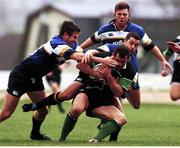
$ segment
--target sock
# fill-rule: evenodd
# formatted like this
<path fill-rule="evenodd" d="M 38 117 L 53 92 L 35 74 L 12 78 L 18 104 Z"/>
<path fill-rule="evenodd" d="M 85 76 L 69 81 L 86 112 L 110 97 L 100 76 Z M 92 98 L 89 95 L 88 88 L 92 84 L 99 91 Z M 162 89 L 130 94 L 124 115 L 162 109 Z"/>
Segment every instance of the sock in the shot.
<path fill-rule="evenodd" d="M 43 100 L 37 103 L 33 103 L 32 106 L 33 104 L 32 108 L 34 109 L 38 109 L 48 105 L 55 105 L 59 103 L 60 102 L 56 101 L 55 97 L 56 99 L 56 95 L 57 97 L 60 92 L 57 93 L 54 93 L 50 95 Z"/>
<path fill-rule="evenodd" d="M 105 119 L 101 119 L 101 121 L 99 125 L 98 124 L 97 128 L 100 129 L 109 121 Z"/>
<path fill-rule="evenodd" d="M 98 135 L 93 139 L 96 139 L 101 140 L 110 135 L 113 133 L 114 133 L 118 131 L 122 128 L 122 125 L 120 125 L 114 120 L 110 120 L 112 121 L 109 121 L 99 130 Z"/>
<path fill-rule="evenodd" d="M 118 130 L 114 133 L 110 135 L 109 141 L 117 141 L 119 132 L 120 132 L 120 129 Z"/>
<path fill-rule="evenodd" d="M 77 121 L 77 118 L 71 116 L 70 112 L 69 115 L 68 113 L 65 119 L 64 124 L 62 129 L 60 138 L 58 139 L 61 141 L 65 141 L 66 138 L 73 129 Z"/>
<path fill-rule="evenodd" d="M 40 134 L 40 128 L 43 121 L 44 120 L 36 120 L 33 116 L 32 121 L 32 129 L 31 134 L 36 135 L 36 134 Z"/>

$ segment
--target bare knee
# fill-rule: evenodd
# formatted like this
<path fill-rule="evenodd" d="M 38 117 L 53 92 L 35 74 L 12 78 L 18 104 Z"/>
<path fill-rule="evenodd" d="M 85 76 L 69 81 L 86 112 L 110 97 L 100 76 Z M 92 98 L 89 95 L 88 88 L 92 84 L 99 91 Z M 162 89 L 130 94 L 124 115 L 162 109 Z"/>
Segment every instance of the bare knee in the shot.
<path fill-rule="evenodd" d="M 120 114 L 118 114 L 116 119 L 115 120 L 119 122 L 117 123 L 120 123 L 122 125 L 126 124 L 127 122 L 126 116 L 122 113 Z"/>
<path fill-rule="evenodd" d="M 72 99 L 72 94 L 71 93 L 67 93 L 63 92 L 64 93 L 59 93 L 57 99 L 57 100 L 62 101 L 68 100 Z"/>
<path fill-rule="evenodd" d="M 70 112 L 73 117 L 79 117 L 82 112 L 85 110 L 81 108 L 75 106 L 75 107 L 72 108 Z"/>
<path fill-rule="evenodd" d="M 180 96 L 172 94 L 170 96 L 172 101 L 176 101 L 180 99 Z"/>

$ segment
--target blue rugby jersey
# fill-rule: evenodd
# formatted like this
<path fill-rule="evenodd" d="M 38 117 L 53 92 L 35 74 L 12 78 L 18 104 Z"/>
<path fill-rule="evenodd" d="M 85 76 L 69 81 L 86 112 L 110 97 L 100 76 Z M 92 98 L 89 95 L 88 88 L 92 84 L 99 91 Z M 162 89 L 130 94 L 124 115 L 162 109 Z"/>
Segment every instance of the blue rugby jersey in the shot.
<path fill-rule="evenodd" d="M 22 74 L 26 77 L 31 76 L 37 77 L 41 77 L 45 75 L 58 65 L 62 64 L 67 60 L 68 60 L 71 55 L 75 52 L 82 52 L 82 48 L 81 48 L 74 42 L 70 47 L 67 42 L 65 42 L 62 38 L 58 36 L 54 36 L 53 38 L 46 43 L 40 47 L 33 53 L 27 58 L 21 62 L 18 66 L 15 67 L 14 72 L 18 71 L 17 72 Z"/>
<path fill-rule="evenodd" d="M 115 25 L 113 21 L 112 23 L 108 24 L 105 25 L 99 28 L 99 30 L 94 33 L 91 38 L 94 41 L 92 42 L 98 43 L 102 42 L 104 44 L 108 43 L 117 44 L 122 43 L 126 36 L 129 32 L 135 32 L 140 38 L 142 43 L 142 47 L 147 51 L 151 49 L 155 46 L 154 42 L 149 38 L 142 27 L 136 24 L 129 22 L 124 30 L 118 30 L 118 29 Z"/>
<path fill-rule="evenodd" d="M 101 51 L 113 53 L 117 47 L 122 45 L 122 43 L 118 44 L 120 45 L 114 44 L 106 44 L 101 46 L 96 49 L 97 50 L 101 50 Z M 136 55 L 136 53 L 134 53 L 130 55 L 131 57 L 131 62 L 136 72 L 139 72 L 140 71 L 140 67 L 137 60 Z"/>

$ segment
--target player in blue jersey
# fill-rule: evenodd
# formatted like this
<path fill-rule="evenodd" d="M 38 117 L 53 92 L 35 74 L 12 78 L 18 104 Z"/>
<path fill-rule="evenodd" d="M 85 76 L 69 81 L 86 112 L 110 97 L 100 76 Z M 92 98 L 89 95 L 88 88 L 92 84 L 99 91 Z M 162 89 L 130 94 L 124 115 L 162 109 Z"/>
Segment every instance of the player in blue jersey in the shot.
<path fill-rule="evenodd" d="M 93 72 L 100 72 L 102 79 L 92 78 L 86 86 L 85 85 L 76 96 L 74 100 L 73 99 L 73 104 L 71 109 L 65 120 L 64 125 L 62 129 L 61 136 L 59 140 L 61 141 L 65 141 L 68 135 L 73 129 L 75 125 L 80 114 L 86 110 L 86 114 L 91 117 L 98 117 L 103 118 L 108 120 L 108 123 L 104 127 L 100 129 L 96 137 L 89 141 L 92 142 L 98 142 L 102 140 L 109 135 L 117 131 L 120 131 L 121 127 L 126 123 L 126 118 L 123 111 L 122 106 L 116 106 L 116 103 L 119 103 L 119 99 L 116 97 L 121 97 L 124 88 L 128 89 L 135 75 L 134 68 L 128 63 L 129 57 L 129 49 L 123 45 L 121 46 L 116 46 L 112 56 L 119 64 L 116 68 L 112 68 L 102 65 L 98 65 L 93 68 Z M 87 72 L 89 74 L 88 66 L 80 63 L 76 66 L 83 72 Z M 121 84 L 123 78 L 127 78 L 130 82 L 129 86 L 124 87 L 122 83 Z"/>
<path fill-rule="evenodd" d="M 166 48 L 166 49 L 163 53 L 168 60 L 171 56 L 175 55 L 174 56 L 173 66 L 174 68 L 171 81 L 170 96 L 173 101 L 179 100 L 180 98 L 180 36 L 177 36 L 176 39 L 171 42 L 167 42 L 168 46 L 168 48 Z M 166 70 L 165 73 L 167 72 L 168 73 Z"/>
<path fill-rule="evenodd" d="M 84 75 L 81 71 L 79 75 L 76 79 L 67 89 L 61 93 L 59 92 L 58 98 L 57 96 L 55 99 L 53 94 L 49 96 L 45 99 L 40 102 L 31 104 L 33 103 L 23 105 L 23 110 L 26 111 L 35 110 L 47 105 L 51 105 L 59 103 L 57 102 L 60 101 L 64 101 L 72 98 L 77 93 L 79 89 L 87 84 L 89 80 L 89 75 L 85 74 Z M 127 47 L 129 48 L 131 54 L 129 55 L 135 54 L 133 53 L 137 50 L 138 44 L 139 46 L 140 41 L 139 37 L 134 33 L 128 33 L 125 40 L 123 44 Z M 105 57 L 107 56 L 111 56 L 114 51 L 117 47 L 122 46 L 121 44 L 108 44 L 101 46 L 94 50 L 90 50 L 91 52 L 91 54 L 96 54 L 101 53 L 101 56 Z M 133 57 L 135 56 L 131 56 L 131 61 L 134 66 L 132 67 L 137 67 L 137 63 L 136 58 Z M 102 77 L 97 73 L 95 71 L 92 75 L 91 71 L 85 72 L 88 73 L 97 78 L 98 78 Z M 131 86 L 134 88 L 138 88 L 139 87 L 136 77 L 133 81 L 133 84 L 136 84 Z M 110 141 L 114 141 L 117 140 L 118 135 L 117 134 L 110 136 Z M 120 108 L 121 106 L 121 105 L 117 103 L 115 107 Z M 68 95 L 64 95 L 64 92 L 66 94 Z M 69 94 L 69 98 L 67 97 Z M 103 56 L 102 54 L 103 52 Z"/>
<path fill-rule="evenodd" d="M 49 96 L 45 99 L 40 102 L 31 104 L 25 104 L 23 107 L 23 111 L 27 112 L 27 111 L 39 109 L 40 108 L 47 105 L 54 105 L 58 103 L 59 102 L 67 100 L 74 98 L 73 97 L 81 87 L 87 83 L 88 82 L 86 82 L 89 77 L 88 75 L 85 75 L 80 72 L 80 74 L 76 79 L 68 88 L 61 92 L 56 93 L 58 94 L 53 94 Z M 138 36 L 134 33 L 129 33 L 129 34 L 123 44 L 130 49 L 131 55 L 135 53 L 132 52 L 136 51 L 140 41 Z M 94 50 L 90 50 L 91 52 L 91 54 L 97 54 L 103 52 L 104 52 L 103 58 L 104 57 L 111 55 L 116 48 L 117 47 L 122 45 L 118 44 L 106 44 Z M 136 59 L 134 56 L 130 56 L 132 57 L 131 60 L 132 61 L 135 68 L 139 68 L 138 67 Z M 97 77 L 99 76 L 98 73 L 94 73 L 95 75 L 93 76 Z M 85 56 L 85 59 L 89 59 L 90 58 Z M 136 86 L 137 87 L 139 87 L 138 82 Z M 87 62 L 86 60 L 85 64 Z M 107 56 L 106 54 L 107 52 Z M 84 61 L 84 58 L 83 59 Z"/>
<path fill-rule="evenodd" d="M 99 28 L 99 30 L 94 33 L 91 37 L 84 41 L 81 45 L 82 48 L 86 48 L 91 46 L 92 45 L 97 43 L 101 43 L 106 44 L 106 43 L 119 44 L 119 42 L 123 42 L 126 36 L 129 32 L 135 32 L 140 38 L 142 43 L 142 47 L 143 47 L 145 51 L 152 51 L 153 53 L 161 63 L 162 65 L 162 70 L 164 70 L 167 68 L 172 69 L 171 65 L 169 64 L 163 56 L 160 50 L 148 36 L 142 27 L 134 23 L 130 22 L 130 7 L 128 3 L 124 2 L 120 2 L 115 5 L 115 9 L 114 16 L 116 18 L 109 23 Z M 140 107 L 140 92 L 139 88 L 135 89 L 129 92 L 128 91 L 128 96 L 130 99 L 134 108 L 139 109 Z M 139 72 L 139 68 L 136 68 L 137 72 Z M 137 54 L 133 55 L 136 59 L 136 55 Z"/>
<path fill-rule="evenodd" d="M 45 98 L 45 94 L 44 87 L 42 81 L 42 77 L 52 70 L 52 69 L 58 65 L 63 64 L 66 60 L 71 59 L 78 61 L 80 61 L 84 55 L 82 52 L 82 48 L 79 47 L 76 42 L 78 38 L 80 31 L 79 27 L 71 21 L 64 21 L 61 27 L 59 34 L 40 47 L 31 55 L 24 60 L 12 70 L 9 76 L 8 86 L 7 91 L 5 95 L 3 107 L 0 113 L 0 122 L 1 122 L 7 119 L 12 115 L 16 108 L 18 104 L 20 97 L 26 92 L 32 102 L 39 102 Z M 34 140 L 50 140 L 50 138 L 40 133 L 40 129 L 41 125 L 45 118 L 48 112 L 48 107 L 46 106 L 39 109 L 34 112 L 32 120 L 33 124 L 31 133 L 30 138 Z M 107 59 L 98 58 L 96 57 L 92 57 L 91 61 L 103 62 L 107 63 Z M 110 58 L 110 62 L 112 61 Z"/>

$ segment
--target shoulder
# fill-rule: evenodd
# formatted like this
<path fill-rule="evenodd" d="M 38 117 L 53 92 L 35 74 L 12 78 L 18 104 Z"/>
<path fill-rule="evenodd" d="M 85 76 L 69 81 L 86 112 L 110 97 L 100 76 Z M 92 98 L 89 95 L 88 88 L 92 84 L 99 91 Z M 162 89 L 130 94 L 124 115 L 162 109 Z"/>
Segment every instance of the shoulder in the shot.
<path fill-rule="evenodd" d="M 108 24 L 101 26 L 98 31 L 99 34 L 102 33 L 115 30 L 115 28 L 113 24 Z"/>
<path fill-rule="evenodd" d="M 145 32 L 143 27 L 131 22 L 129 22 L 127 28 L 126 28 L 129 32 L 133 32 L 137 33 L 140 37 L 141 38 L 144 36 Z"/>
<path fill-rule="evenodd" d="M 54 45 L 67 45 L 67 41 L 66 43 L 62 38 L 57 35 L 53 37 L 50 41 L 51 44 Z"/>

